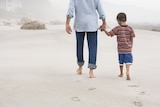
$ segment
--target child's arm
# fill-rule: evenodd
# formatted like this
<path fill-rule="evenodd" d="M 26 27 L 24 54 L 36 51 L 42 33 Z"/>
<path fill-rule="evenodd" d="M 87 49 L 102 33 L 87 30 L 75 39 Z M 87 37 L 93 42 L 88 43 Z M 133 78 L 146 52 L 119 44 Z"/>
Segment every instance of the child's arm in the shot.
<path fill-rule="evenodd" d="M 131 37 L 131 44 L 133 48 L 133 37 Z"/>
<path fill-rule="evenodd" d="M 101 27 L 99 29 L 100 31 L 104 31 L 106 35 L 111 36 L 113 36 L 109 33 L 111 32 L 109 32 L 105 29 Z"/>
<path fill-rule="evenodd" d="M 106 35 L 111 36 L 111 35 L 108 31 L 104 29 L 104 31 Z"/>
<path fill-rule="evenodd" d="M 134 30 L 132 28 L 131 31 L 131 35 L 130 40 L 131 38 L 131 44 L 133 48 L 133 39 L 135 36 Z"/>

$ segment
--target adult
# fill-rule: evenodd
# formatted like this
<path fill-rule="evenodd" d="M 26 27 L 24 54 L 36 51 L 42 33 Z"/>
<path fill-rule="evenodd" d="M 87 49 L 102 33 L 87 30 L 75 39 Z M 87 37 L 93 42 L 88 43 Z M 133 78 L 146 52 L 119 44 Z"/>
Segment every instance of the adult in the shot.
<path fill-rule="evenodd" d="M 89 77 L 91 78 L 95 78 L 93 71 L 97 67 L 96 63 L 97 55 L 97 40 L 98 22 L 98 13 L 99 15 L 99 19 L 103 20 L 102 21 L 102 25 L 100 27 L 101 29 L 105 29 L 106 27 L 105 13 L 104 13 L 100 0 L 70 0 L 69 6 L 67 14 L 66 23 L 66 32 L 69 34 L 71 34 L 72 30 L 70 26 L 70 21 L 74 16 L 75 15 L 74 27 L 76 34 L 77 56 L 77 60 L 78 66 L 79 66 L 77 70 L 78 74 L 82 74 L 82 68 L 84 64 L 83 49 L 84 45 L 84 41 L 85 33 L 87 36 L 88 47 L 89 53 L 88 68 L 90 69 L 89 72 Z"/>

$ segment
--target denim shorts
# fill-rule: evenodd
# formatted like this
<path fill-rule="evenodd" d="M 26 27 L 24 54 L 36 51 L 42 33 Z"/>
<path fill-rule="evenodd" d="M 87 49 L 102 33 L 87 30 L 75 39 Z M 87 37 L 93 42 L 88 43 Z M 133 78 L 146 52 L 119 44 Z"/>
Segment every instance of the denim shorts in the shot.
<path fill-rule="evenodd" d="M 125 63 L 126 64 L 132 64 L 133 63 L 133 59 L 132 54 L 119 54 L 119 64 L 122 65 Z"/>

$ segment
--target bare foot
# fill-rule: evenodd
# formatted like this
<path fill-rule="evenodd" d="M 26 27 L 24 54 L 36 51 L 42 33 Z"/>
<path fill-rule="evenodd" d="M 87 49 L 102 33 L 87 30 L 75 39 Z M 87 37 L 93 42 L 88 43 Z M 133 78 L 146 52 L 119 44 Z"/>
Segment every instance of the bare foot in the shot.
<path fill-rule="evenodd" d="M 131 80 L 129 75 L 128 74 L 126 80 Z"/>
<path fill-rule="evenodd" d="M 77 72 L 80 76 L 82 73 L 82 67 L 80 67 L 77 69 Z"/>
<path fill-rule="evenodd" d="M 92 75 L 90 75 L 89 78 L 96 78 L 96 76 Z"/>
<path fill-rule="evenodd" d="M 123 74 L 119 74 L 121 75 L 118 75 L 118 77 L 123 77 Z"/>
<path fill-rule="evenodd" d="M 93 71 L 94 70 L 90 70 L 89 73 L 89 78 L 96 78 L 96 76 L 94 76 Z"/>

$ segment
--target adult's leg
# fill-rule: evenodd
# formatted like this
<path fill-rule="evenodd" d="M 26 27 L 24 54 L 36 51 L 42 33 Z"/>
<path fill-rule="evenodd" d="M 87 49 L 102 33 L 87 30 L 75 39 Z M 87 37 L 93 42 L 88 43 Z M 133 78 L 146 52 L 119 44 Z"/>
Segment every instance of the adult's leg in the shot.
<path fill-rule="evenodd" d="M 88 43 L 89 57 L 88 64 L 88 68 L 90 68 L 90 73 L 89 71 L 90 78 L 95 78 L 94 73 L 93 75 L 93 70 L 96 69 L 97 65 L 96 67 L 97 52 L 97 31 L 95 32 L 87 32 L 87 39 Z"/>
<path fill-rule="evenodd" d="M 76 32 L 76 51 L 77 59 L 77 63 L 79 67 L 77 70 L 78 74 L 82 74 L 82 67 L 84 64 L 83 52 L 84 42 L 85 32 Z"/>

